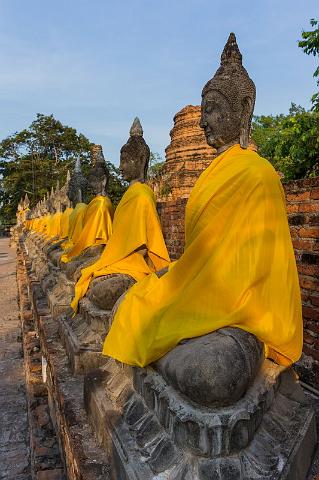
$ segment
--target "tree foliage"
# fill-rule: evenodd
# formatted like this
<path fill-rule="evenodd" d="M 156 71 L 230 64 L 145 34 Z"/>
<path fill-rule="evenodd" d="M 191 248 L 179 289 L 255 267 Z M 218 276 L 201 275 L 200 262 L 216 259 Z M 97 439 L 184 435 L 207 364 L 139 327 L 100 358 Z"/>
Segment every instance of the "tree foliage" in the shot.
<path fill-rule="evenodd" d="M 110 173 L 110 176 L 108 188 L 108 194 L 112 201 L 114 207 L 116 207 L 128 186 L 127 182 L 122 179 L 121 174 L 119 168 L 115 167 L 111 162 L 106 160 L 106 164 L 108 169 Z"/>
<path fill-rule="evenodd" d="M 152 181 L 158 179 L 161 174 L 163 166 L 165 163 L 162 158 L 158 153 L 151 152 L 150 155 L 149 165 L 148 172 L 148 180 Z"/>
<path fill-rule="evenodd" d="M 32 208 L 59 180 L 61 185 L 65 182 L 67 170 L 73 170 L 76 158 L 80 157 L 84 175 L 88 171 L 90 164 L 90 142 L 83 134 L 78 134 L 76 130 L 68 126 L 63 125 L 60 121 L 56 120 L 53 115 L 46 116 L 38 113 L 36 118 L 29 127 L 6 138 L 0 142 L 0 222 L 5 223 L 14 223 L 17 206 L 21 198 L 28 192 Z M 110 183 L 110 195 L 115 204 L 123 192 L 124 186 L 120 178 L 118 170 L 111 162 L 107 162 L 111 174 Z"/>
<path fill-rule="evenodd" d="M 302 40 L 298 41 L 298 46 L 302 48 L 305 53 L 309 55 L 313 55 L 319 57 L 319 22 L 315 19 L 311 19 L 310 22 L 311 26 L 315 29 L 308 31 L 302 31 Z M 319 91 L 312 96 L 311 100 L 313 105 L 312 109 L 319 112 Z M 317 80 L 317 84 L 319 87 L 319 65 L 315 71 L 313 75 Z"/>
<path fill-rule="evenodd" d="M 288 115 L 266 116 L 255 116 L 253 123 L 252 137 L 258 147 L 259 154 L 266 158 L 273 164 L 275 168 L 283 173 L 285 180 L 316 176 L 319 175 L 319 112 L 313 111 L 307 111 L 302 107 L 292 104 Z"/>

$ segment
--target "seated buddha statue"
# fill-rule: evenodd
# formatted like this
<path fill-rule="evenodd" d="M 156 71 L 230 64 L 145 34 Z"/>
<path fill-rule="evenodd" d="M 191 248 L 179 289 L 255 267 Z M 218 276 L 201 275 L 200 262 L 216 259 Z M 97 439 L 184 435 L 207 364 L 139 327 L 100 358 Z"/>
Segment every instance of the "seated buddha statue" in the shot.
<path fill-rule="evenodd" d="M 70 250 L 76 243 L 83 229 L 83 222 L 87 206 L 83 201 L 83 193 L 88 189 L 88 183 L 82 172 L 80 158 L 76 159 L 75 167 L 69 182 L 68 187 L 67 195 L 73 207 L 69 220 L 68 234 L 66 239 L 61 245 L 63 252 Z"/>
<path fill-rule="evenodd" d="M 60 225 L 62 214 L 62 207 L 60 197 L 60 190 L 59 181 L 57 181 L 56 190 L 52 186 L 50 198 L 51 207 L 51 214 L 48 220 L 46 235 L 47 239 L 46 244 L 47 248 L 51 244 L 58 240 L 59 240 L 60 230 Z"/>
<path fill-rule="evenodd" d="M 221 56 L 221 64 L 214 76 L 205 86 L 202 93 L 201 123 L 208 144 L 217 150 L 217 155 L 197 181 L 188 200 L 185 217 L 185 247 L 183 255 L 162 275 L 150 274 L 129 289 L 116 306 L 111 327 L 104 344 L 103 354 L 127 364 L 143 367 L 152 364 L 172 386 L 195 401 L 207 405 L 226 405 L 239 399 L 253 380 L 265 356 L 280 365 L 289 365 L 300 358 L 302 345 L 302 323 L 300 294 L 295 260 L 286 213 L 284 192 L 278 175 L 272 165 L 249 147 L 249 138 L 255 99 L 255 86 L 242 64 L 242 58 L 234 34 L 230 34 Z"/>
<path fill-rule="evenodd" d="M 71 304 L 72 308 L 76 311 L 80 299 L 86 294 L 93 304 L 102 309 L 110 310 L 120 295 L 136 282 L 151 273 L 159 270 L 168 265 L 169 259 L 156 209 L 156 204 L 153 191 L 145 184 L 150 154 L 150 150 L 143 137 L 143 132 L 140 122 L 136 117 L 130 131 L 130 137 L 126 144 L 122 147 L 120 157 L 120 168 L 123 178 L 130 184 L 116 209 L 113 222 L 113 233 L 99 260 L 89 267 L 82 270 L 81 275 L 75 287 L 75 296 Z"/>
<path fill-rule="evenodd" d="M 54 192 L 55 190 L 51 189 L 51 195 L 49 191 L 42 201 L 38 204 L 34 214 L 35 216 L 35 221 L 33 222 L 33 226 L 34 240 L 40 245 L 44 245 L 48 241 L 49 237 L 49 232 L 51 220 L 55 212 L 55 209 L 52 200 Z"/>
<path fill-rule="evenodd" d="M 61 202 L 64 208 L 60 223 L 60 238 L 48 248 L 48 256 L 53 263 L 53 264 L 57 266 L 61 257 L 65 251 L 73 247 L 75 242 L 78 238 L 83 228 L 83 220 L 87 206 L 87 205 L 82 202 L 82 190 L 87 188 L 87 181 L 82 174 L 80 160 L 79 157 L 76 161 L 74 170 L 72 176 L 68 173 L 66 184 L 64 186 L 61 190 Z"/>
<path fill-rule="evenodd" d="M 59 209 L 61 212 L 59 228 L 56 237 L 46 249 L 47 254 L 50 256 L 50 253 L 59 249 L 61 245 L 66 239 L 68 235 L 69 222 L 70 216 L 73 210 L 71 206 L 71 202 L 67 194 L 70 180 L 70 173 L 68 170 L 67 175 L 66 182 L 60 189 L 56 191 L 56 196 L 58 201 Z"/>
<path fill-rule="evenodd" d="M 101 145 L 93 145 L 92 150 L 92 160 L 93 166 L 88 176 L 88 184 L 95 196 L 87 206 L 83 220 L 83 228 L 75 242 L 69 249 L 65 251 L 61 258 L 61 266 L 70 280 L 74 280 L 75 273 L 85 266 L 93 263 L 98 259 L 107 243 L 112 232 L 113 209 L 112 202 L 106 194 L 109 180 L 109 174 L 103 154 Z"/>

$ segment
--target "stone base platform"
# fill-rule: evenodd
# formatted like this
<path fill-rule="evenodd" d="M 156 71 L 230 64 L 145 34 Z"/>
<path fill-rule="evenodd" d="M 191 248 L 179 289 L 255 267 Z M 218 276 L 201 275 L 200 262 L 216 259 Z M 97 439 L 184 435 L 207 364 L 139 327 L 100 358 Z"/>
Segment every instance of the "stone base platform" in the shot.
<path fill-rule="evenodd" d="M 67 313 L 71 311 L 70 304 L 74 295 L 74 282 L 70 281 L 63 272 L 59 271 L 56 277 L 55 285 L 53 287 L 47 294 L 50 311 L 53 319 L 56 320 L 62 315 Z"/>
<path fill-rule="evenodd" d="M 61 445 L 66 462 L 67 476 L 68 480 L 111 480 L 113 471 L 112 460 L 98 445 L 88 422 L 83 403 L 83 376 L 74 376 L 68 367 L 68 360 L 58 333 L 58 323 L 52 319 L 45 294 L 42 290 L 40 284 L 31 273 L 31 264 L 22 248 L 21 255 L 27 275 L 27 282 L 26 286 L 37 328 L 43 360 L 43 369 L 49 394 L 50 407 L 54 418 Z"/>
<path fill-rule="evenodd" d="M 302 480 L 306 478 L 316 443 L 316 431 L 314 414 L 291 370 L 286 370 L 266 360 L 254 383 L 243 398 L 233 406 L 213 409 L 196 405 L 167 384 L 152 368 L 142 369 L 129 367 L 109 359 L 105 366 L 86 375 L 84 382 L 84 397 L 86 412 L 105 450 L 113 456 L 118 479 L 169 480 L 239 480 L 257 479 L 282 480 Z"/>
<path fill-rule="evenodd" d="M 81 300 L 79 307 L 79 313 L 73 317 L 72 313 L 61 315 L 58 319 L 60 336 L 65 347 L 70 364 L 73 373 L 85 373 L 104 365 L 106 359 L 102 355 L 102 348 L 105 337 L 110 327 L 109 323 L 111 312 L 100 309 L 96 307 L 86 298 Z"/>

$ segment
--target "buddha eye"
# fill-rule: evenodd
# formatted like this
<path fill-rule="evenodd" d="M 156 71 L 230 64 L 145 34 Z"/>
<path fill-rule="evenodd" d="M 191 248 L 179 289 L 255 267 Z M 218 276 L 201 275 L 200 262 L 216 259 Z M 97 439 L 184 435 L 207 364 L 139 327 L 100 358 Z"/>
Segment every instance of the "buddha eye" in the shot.
<path fill-rule="evenodd" d="M 205 112 L 208 113 L 212 113 L 215 109 L 216 111 L 216 107 L 217 107 L 215 103 L 211 102 L 209 104 L 208 102 L 205 108 Z"/>

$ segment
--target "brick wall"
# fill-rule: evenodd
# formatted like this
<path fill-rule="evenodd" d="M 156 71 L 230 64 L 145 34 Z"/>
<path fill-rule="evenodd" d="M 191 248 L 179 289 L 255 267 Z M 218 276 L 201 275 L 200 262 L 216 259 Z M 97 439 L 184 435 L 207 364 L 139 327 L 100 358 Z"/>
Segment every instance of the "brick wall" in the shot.
<path fill-rule="evenodd" d="M 304 339 L 303 356 L 301 360 L 298 364 L 297 369 L 303 379 L 317 388 L 319 388 L 319 177 L 316 178 L 287 182 L 284 186 L 286 194 L 288 217 L 293 245 L 294 246 L 301 290 L 303 309 L 304 331 Z"/>
<path fill-rule="evenodd" d="M 181 199 L 164 201 L 158 202 L 157 206 L 160 218 L 165 241 L 170 255 L 171 260 L 175 260 L 179 258 L 183 252 L 184 248 L 184 235 L 185 231 L 184 227 L 185 213 L 185 208 L 187 201 L 186 197 Z"/>

